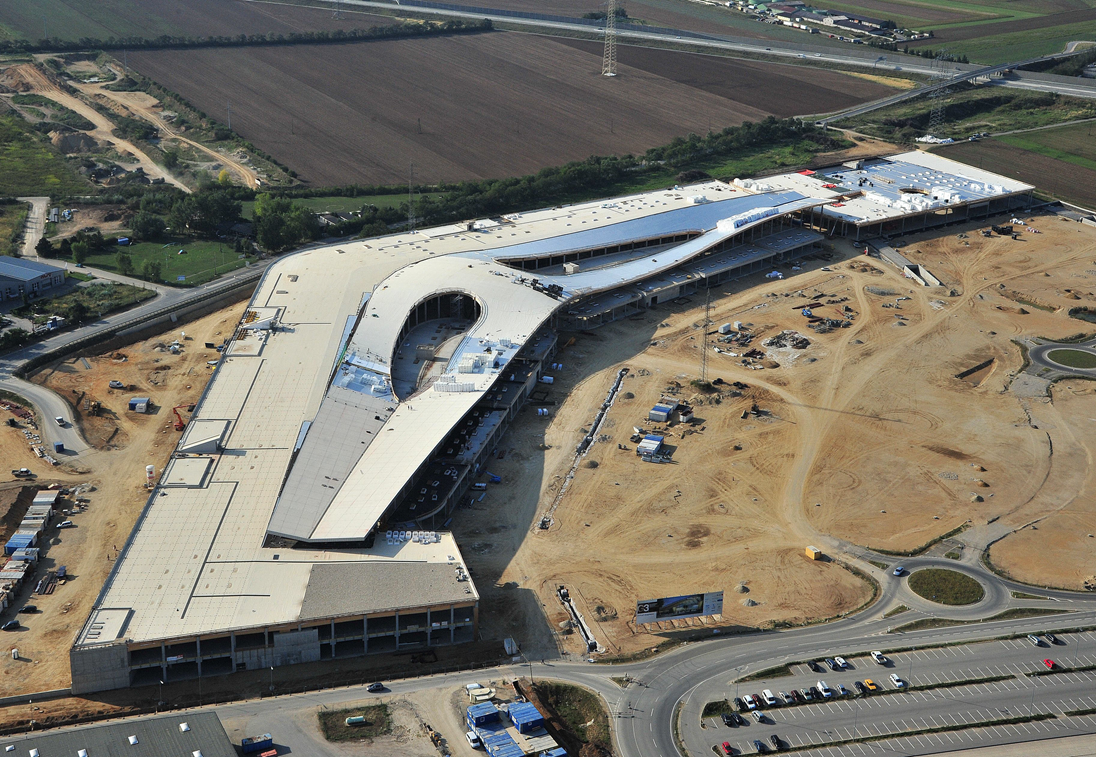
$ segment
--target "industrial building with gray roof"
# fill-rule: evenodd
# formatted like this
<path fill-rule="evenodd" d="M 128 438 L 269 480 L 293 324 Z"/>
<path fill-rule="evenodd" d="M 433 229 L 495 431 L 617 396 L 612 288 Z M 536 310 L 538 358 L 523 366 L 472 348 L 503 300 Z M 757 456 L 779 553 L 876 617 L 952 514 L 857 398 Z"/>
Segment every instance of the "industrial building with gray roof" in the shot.
<path fill-rule="evenodd" d="M 486 457 L 543 374 L 555 347 L 555 326 L 590 327 L 722 282 L 767 269 L 818 248 L 836 205 L 871 216 L 877 205 L 891 215 L 906 213 L 873 197 L 835 199 L 832 183 L 795 175 L 731 184 L 717 181 L 326 246 L 285 256 L 268 268 L 70 653 L 75 693 L 361 654 L 384 653 L 469 641 L 477 636 L 479 597 L 458 546 L 445 526 L 482 471 Z M 985 201 L 1019 191 L 998 176 L 977 193 L 961 175 L 952 188 Z M 935 213 L 950 200 L 932 198 L 923 212 Z M 945 186 L 944 170 L 936 165 L 931 182 Z M 913 172 L 910 161 L 887 170 Z"/>

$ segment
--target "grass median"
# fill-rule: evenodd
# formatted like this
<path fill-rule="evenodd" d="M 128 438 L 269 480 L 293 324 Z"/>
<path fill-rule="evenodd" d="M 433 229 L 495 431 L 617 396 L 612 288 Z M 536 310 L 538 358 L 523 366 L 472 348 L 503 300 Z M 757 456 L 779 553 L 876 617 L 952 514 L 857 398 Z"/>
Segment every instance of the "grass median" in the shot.
<path fill-rule="evenodd" d="M 924 598 L 937 603 L 951 606 L 968 605 L 981 601 L 985 595 L 985 590 L 977 580 L 963 573 L 952 570 L 936 568 L 927 568 L 915 571 L 910 576 L 907 583 L 910 590 Z"/>

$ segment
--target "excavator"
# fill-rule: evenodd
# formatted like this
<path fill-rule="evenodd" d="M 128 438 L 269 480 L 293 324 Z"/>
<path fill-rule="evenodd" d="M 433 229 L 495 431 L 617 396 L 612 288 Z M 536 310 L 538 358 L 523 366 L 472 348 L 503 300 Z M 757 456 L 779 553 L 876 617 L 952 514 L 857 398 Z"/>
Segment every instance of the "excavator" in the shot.
<path fill-rule="evenodd" d="M 186 425 L 179 412 L 179 409 L 184 409 L 188 412 L 193 412 L 195 405 L 193 404 L 182 404 L 172 408 L 172 412 L 174 413 L 176 420 L 174 424 L 175 431 L 183 431 Z"/>

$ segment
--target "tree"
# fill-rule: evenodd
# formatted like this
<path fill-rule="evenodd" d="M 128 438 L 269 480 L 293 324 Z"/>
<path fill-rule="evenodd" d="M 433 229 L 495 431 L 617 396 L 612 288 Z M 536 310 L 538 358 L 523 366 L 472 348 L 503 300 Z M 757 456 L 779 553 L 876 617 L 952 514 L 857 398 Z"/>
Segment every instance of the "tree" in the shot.
<path fill-rule="evenodd" d="M 177 167 L 180 162 L 179 152 L 176 150 L 165 150 L 163 154 L 163 163 L 166 168 L 172 169 Z"/>
<path fill-rule="evenodd" d="M 36 244 L 35 249 L 37 255 L 48 258 L 53 256 L 54 252 L 54 248 L 50 240 L 43 236 Z"/>
<path fill-rule="evenodd" d="M 69 307 L 69 317 L 72 322 L 78 324 L 85 320 L 88 314 L 88 308 L 83 302 L 77 301 Z"/>
<path fill-rule="evenodd" d="M 139 240 L 155 240 L 161 237 L 166 228 L 166 224 L 163 219 L 156 215 L 145 211 L 140 211 L 134 218 L 132 225 L 132 235 Z"/>
<path fill-rule="evenodd" d="M 160 261 L 150 260 L 145 262 L 142 272 L 142 277 L 151 282 L 162 281 L 162 265 Z"/>
<path fill-rule="evenodd" d="M 89 250 L 88 242 L 81 241 L 71 244 L 72 258 L 75 263 L 81 264 L 86 261 Z"/>
<path fill-rule="evenodd" d="M 71 240 L 66 238 L 61 241 L 58 247 L 58 256 L 65 258 L 71 257 L 72 252 L 71 247 Z"/>
<path fill-rule="evenodd" d="M 131 276 L 134 274 L 135 270 L 132 258 L 130 254 L 123 252 L 119 252 L 116 257 L 116 265 L 120 274 L 127 276 Z"/>
<path fill-rule="evenodd" d="M 262 194 L 257 197 L 254 210 L 256 238 L 261 246 L 272 251 L 279 251 L 283 250 L 319 235 L 319 224 L 315 216 L 307 207 L 293 204 L 288 198 Z"/>
<path fill-rule="evenodd" d="M 231 176 L 227 170 L 228 169 L 223 169 L 218 173 L 217 183 L 222 186 L 231 186 L 232 182 Z"/>

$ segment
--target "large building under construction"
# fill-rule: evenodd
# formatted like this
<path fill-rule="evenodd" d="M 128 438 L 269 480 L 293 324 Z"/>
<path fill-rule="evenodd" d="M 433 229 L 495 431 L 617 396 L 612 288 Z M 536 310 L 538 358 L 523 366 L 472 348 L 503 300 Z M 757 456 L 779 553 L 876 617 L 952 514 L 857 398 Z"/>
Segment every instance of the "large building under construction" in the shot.
<path fill-rule="evenodd" d="M 735 278 L 768 270 L 819 248 L 838 215 L 861 214 L 841 223 L 879 223 L 878 208 L 906 223 L 908 208 L 888 206 L 853 183 L 863 166 L 821 180 L 801 174 L 728 184 L 714 181 L 626 197 L 517 214 L 312 249 L 283 257 L 267 270 L 102 591 L 71 650 L 73 692 L 79 693 L 333 658 L 457 644 L 476 638 L 479 595 L 447 523 L 485 473 L 483 465 L 515 414 L 545 375 L 556 346 L 555 328 L 588 328 Z M 1010 207 L 1030 196 L 1031 187 L 946 161 L 924 166 L 919 152 L 867 166 L 911 176 L 907 194 L 925 198 L 915 211 L 928 217 L 966 202 Z"/>

